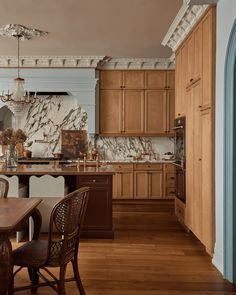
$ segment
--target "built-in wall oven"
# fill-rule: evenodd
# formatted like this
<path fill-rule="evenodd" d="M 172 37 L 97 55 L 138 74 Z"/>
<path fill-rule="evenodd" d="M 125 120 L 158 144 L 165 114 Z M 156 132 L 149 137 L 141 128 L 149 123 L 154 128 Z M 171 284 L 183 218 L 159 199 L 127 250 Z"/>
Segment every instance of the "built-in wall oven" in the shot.
<path fill-rule="evenodd" d="M 185 203 L 186 201 L 186 175 L 185 177 L 186 172 L 185 170 L 186 164 L 186 156 L 185 149 L 186 151 L 185 124 L 186 120 L 185 117 L 180 117 L 175 120 L 175 125 L 173 129 L 174 129 L 175 133 L 175 163 L 174 161 L 175 167 L 175 193 L 176 197 L 180 199 L 181 201 Z"/>

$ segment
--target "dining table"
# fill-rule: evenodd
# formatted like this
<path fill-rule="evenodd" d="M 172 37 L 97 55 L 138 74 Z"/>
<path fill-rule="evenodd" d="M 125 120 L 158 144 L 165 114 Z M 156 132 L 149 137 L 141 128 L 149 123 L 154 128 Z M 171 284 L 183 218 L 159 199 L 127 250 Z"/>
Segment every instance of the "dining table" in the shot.
<path fill-rule="evenodd" d="M 4 295 L 8 294 L 9 281 L 12 274 L 13 269 L 11 263 L 12 246 L 10 238 L 13 233 L 18 230 L 22 228 L 27 221 L 29 217 L 32 217 L 34 222 L 34 232 L 33 239 L 38 239 L 42 220 L 41 219 L 41 215 L 37 207 L 40 203 L 42 199 L 34 198 L 0 198 L 0 295 Z"/>

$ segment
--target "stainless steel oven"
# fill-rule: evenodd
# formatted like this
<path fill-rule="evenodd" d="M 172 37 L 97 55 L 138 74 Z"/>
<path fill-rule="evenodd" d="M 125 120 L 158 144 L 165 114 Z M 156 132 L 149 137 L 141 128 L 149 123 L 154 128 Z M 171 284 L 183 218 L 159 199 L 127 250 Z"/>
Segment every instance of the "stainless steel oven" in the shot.
<path fill-rule="evenodd" d="M 185 146 L 186 148 L 185 129 L 185 121 L 186 123 L 185 117 L 182 117 L 175 120 L 175 127 L 173 128 L 175 132 L 175 161 L 174 163 L 176 168 L 175 171 L 175 193 L 176 197 L 180 199 L 181 201 L 185 203 L 186 201 L 186 173 L 185 169 L 186 165 L 185 160 L 186 162 Z"/>

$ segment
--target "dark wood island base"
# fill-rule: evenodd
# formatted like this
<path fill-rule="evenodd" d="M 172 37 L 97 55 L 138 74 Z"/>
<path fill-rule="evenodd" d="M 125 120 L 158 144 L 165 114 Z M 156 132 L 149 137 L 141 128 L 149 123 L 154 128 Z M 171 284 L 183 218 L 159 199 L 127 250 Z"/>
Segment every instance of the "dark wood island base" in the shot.
<path fill-rule="evenodd" d="M 85 169 L 78 169 L 75 167 L 66 167 L 66 165 L 60 165 L 56 166 L 52 165 L 20 165 L 14 169 L 0 169 L 0 175 L 12 176 L 16 174 L 19 178 L 19 182 L 26 184 L 29 188 L 29 180 L 30 176 L 37 176 L 50 175 L 55 177 L 62 176 L 65 178 L 65 183 L 68 187 L 70 192 L 81 187 L 87 186 L 91 189 L 89 197 L 88 205 L 85 217 L 82 234 L 81 235 L 82 238 L 97 238 L 101 239 L 114 238 L 112 214 L 112 177 L 115 172 L 112 167 L 103 167 L 99 168 L 93 167 L 88 167 Z"/>

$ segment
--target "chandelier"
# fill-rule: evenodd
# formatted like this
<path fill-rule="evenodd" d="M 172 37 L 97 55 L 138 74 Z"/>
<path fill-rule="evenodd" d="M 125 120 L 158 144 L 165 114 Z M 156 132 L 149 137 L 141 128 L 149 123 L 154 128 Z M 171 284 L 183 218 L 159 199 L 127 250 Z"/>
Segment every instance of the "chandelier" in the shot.
<path fill-rule="evenodd" d="M 17 78 L 14 79 L 15 83 L 15 87 L 14 91 L 10 93 L 9 88 L 6 94 L 3 90 L 0 96 L 1 99 L 8 107 L 13 113 L 14 115 L 18 115 L 24 111 L 26 105 L 34 104 L 37 98 L 37 93 L 35 92 L 33 96 L 29 91 L 24 90 L 24 86 L 25 80 L 20 77 L 20 41 L 25 39 L 29 40 L 36 36 L 41 36 L 49 33 L 42 31 L 25 27 L 21 25 L 11 24 L 5 27 L 0 29 L 0 35 L 10 37 L 17 39 Z"/>

